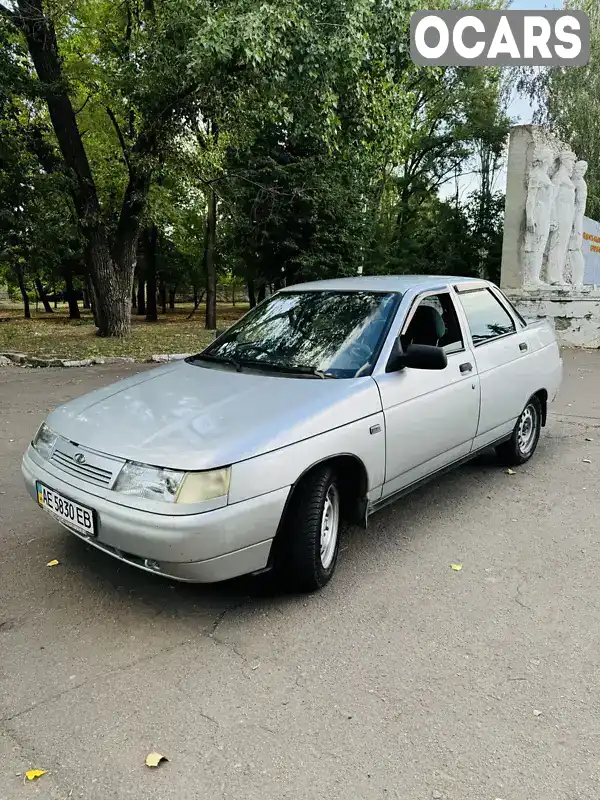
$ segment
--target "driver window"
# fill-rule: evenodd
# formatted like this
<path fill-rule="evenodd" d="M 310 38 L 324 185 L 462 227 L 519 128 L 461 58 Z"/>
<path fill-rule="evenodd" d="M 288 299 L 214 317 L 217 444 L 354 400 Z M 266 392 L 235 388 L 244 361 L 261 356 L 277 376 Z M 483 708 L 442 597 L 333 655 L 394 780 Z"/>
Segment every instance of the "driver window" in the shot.
<path fill-rule="evenodd" d="M 411 344 L 422 344 L 442 347 L 447 354 L 455 353 L 464 349 L 464 345 L 460 325 L 452 299 L 448 293 L 428 296 L 420 300 L 405 332 L 401 337 L 401 345 L 404 350 Z"/>

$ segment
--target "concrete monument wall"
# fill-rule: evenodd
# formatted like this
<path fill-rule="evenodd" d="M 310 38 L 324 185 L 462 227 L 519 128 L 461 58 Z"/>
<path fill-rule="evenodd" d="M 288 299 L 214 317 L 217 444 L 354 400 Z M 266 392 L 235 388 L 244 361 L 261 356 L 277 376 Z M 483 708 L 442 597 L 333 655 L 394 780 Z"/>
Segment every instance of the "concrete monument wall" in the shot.
<path fill-rule="evenodd" d="M 545 132 L 539 125 L 513 126 L 510 134 L 501 277 L 501 286 L 525 318 L 547 318 L 554 326 L 560 343 L 569 346 L 600 347 L 600 288 L 584 284 L 590 273 L 590 230 L 592 221 L 585 217 L 587 190 L 585 179 L 587 163 L 577 158 L 568 145 Z"/>

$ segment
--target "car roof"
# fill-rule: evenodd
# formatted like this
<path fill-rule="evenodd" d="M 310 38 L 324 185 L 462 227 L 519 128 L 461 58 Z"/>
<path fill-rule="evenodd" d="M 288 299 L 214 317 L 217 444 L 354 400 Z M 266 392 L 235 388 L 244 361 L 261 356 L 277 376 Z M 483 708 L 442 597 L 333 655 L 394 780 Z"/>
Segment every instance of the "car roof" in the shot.
<path fill-rule="evenodd" d="M 470 277 L 453 276 L 407 275 L 377 275 L 373 276 L 360 276 L 309 282 L 289 286 L 281 291 L 287 292 L 294 291 L 376 291 L 404 293 L 412 289 L 425 290 L 444 287 L 457 284 L 472 284 L 482 286 L 488 285 L 487 281 Z"/>

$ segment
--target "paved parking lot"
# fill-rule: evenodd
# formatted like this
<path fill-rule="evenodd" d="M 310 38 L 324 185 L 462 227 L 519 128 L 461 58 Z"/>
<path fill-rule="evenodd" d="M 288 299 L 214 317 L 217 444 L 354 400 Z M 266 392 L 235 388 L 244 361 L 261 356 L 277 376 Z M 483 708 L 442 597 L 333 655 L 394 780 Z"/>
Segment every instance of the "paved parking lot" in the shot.
<path fill-rule="evenodd" d="M 600 797 L 598 661 L 600 649 L 598 555 L 600 532 L 600 352 L 566 352 L 567 379 L 533 461 L 508 476 L 490 456 L 448 475 L 372 519 L 369 530 L 350 532 L 335 579 L 323 592 L 307 597 L 264 596 L 252 580 L 207 587 L 176 585 L 123 566 L 65 532 L 32 504 L 22 486 L 18 461 L 48 408 L 145 366 L 134 365 L 62 370 L 0 368 L 0 799 L 179 800 L 314 800 L 394 798 L 401 800 L 568 800 Z M 144 767 L 144 756 L 156 749 L 171 759 L 155 771 Z M 22 773 L 33 767 L 48 770 L 38 782 L 25 784 Z M 449 569 L 450 562 L 464 565 L 460 573 Z"/>

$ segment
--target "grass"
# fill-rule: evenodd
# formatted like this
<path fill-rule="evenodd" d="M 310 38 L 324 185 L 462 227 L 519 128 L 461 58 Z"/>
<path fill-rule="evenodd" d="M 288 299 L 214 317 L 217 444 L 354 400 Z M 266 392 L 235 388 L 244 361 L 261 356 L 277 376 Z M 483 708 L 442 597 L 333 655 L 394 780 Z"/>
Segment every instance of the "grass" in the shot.
<path fill-rule="evenodd" d="M 32 309 L 32 320 L 22 319 L 22 307 L 8 303 L 0 306 L 0 352 L 16 352 L 44 358 L 57 358 L 77 360 L 93 357 L 132 356 L 138 359 L 145 359 L 154 354 L 171 353 L 193 353 L 201 350 L 214 339 L 214 333 L 204 328 L 204 305 L 200 306 L 191 320 L 186 319 L 192 309 L 191 305 L 179 305 L 165 315 L 159 315 L 159 322 L 149 323 L 142 317 L 132 316 L 132 333 L 125 339 L 98 338 L 90 311 L 81 310 L 82 319 L 78 321 L 68 319 L 68 309 L 60 303 L 54 314 L 49 314 Z M 247 304 L 226 305 L 221 303 L 218 307 L 217 327 L 222 328 L 228 327 L 249 309 Z"/>

